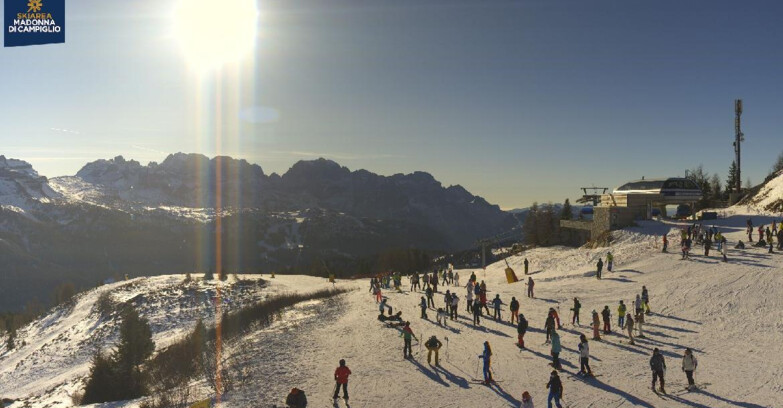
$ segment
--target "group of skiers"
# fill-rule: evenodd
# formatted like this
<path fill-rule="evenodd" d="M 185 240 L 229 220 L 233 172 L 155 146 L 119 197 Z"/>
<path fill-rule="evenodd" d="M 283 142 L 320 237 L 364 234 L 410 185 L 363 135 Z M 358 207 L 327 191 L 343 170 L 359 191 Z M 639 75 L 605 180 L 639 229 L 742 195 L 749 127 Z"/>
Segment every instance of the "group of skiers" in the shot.
<path fill-rule="evenodd" d="M 606 259 L 607 271 L 611 272 L 613 267 L 613 260 L 614 260 L 612 252 L 608 252 L 606 256 Z M 597 269 L 596 276 L 599 281 L 602 277 L 602 272 L 604 264 L 604 263 L 601 257 L 599 259 L 596 265 Z"/>

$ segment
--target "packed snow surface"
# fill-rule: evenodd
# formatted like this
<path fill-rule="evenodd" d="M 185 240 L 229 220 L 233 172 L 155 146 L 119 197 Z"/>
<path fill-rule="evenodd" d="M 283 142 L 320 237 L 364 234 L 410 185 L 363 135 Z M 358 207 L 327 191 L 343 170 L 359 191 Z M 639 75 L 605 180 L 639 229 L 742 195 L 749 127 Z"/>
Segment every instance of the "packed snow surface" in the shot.
<path fill-rule="evenodd" d="M 517 329 L 508 323 L 508 305 L 502 306 L 502 323 L 483 316 L 480 326 L 474 326 L 465 310 L 465 287 L 440 286 L 434 304 L 442 308 L 445 289 L 455 291 L 460 297 L 459 318 L 444 327 L 435 323 L 435 310 L 427 310 L 428 319 L 421 319 L 418 304 L 423 293 L 412 293 L 406 278 L 402 292 L 383 291 L 391 307 L 402 312 L 421 342 L 434 334 L 445 344 L 440 351 L 440 367 L 428 364 L 425 348 L 414 342 L 414 359 L 403 360 L 401 332 L 378 321 L 378 307 L 369 291 L 369 280 L 338 281 L 337 286 L 360 288 L 335 298 L 301 304 L 286 311 L 279 322 L 245 336 L 245 355 L 255 360 L 252 382 L 224 397 L 223 407 L 280 407 L 292 386 L 305 390 L 311 407 L 332 407 L 333 374 L 339 359 L 344 358 L 352 372 L 349 387 L 350 407 L 518 407 L 523 391 L 531 392 L 536 407 L 545 407 L 551 359 L 543 328 L 549 307 L 560 312 L 565 407 L 783 407 L 783 366 L 780 352 L 783 339 L 783 252 L 768 253 L 766 248 L 733 249 L 738 239 L 745 239 L 744 227 L 747 214 L 711 221 L 729 239 L 728 262 L 724 263 L 715 248 L 707 258 L 701 247 L 694 247 L 690 260 L 680 260 L 678 232 L 688 224 L 668 222 L 640 222 L 638 227 L 615 232 L 611 247 L 595 249 L 555 247 L 534 249 L 507 259 L 520 281 L 510 284 L 506 282 L 504 260 L 488 266 L 485 270 L 458 270 L 461 285 L 465 286 L 472 271 L 487 284 L 490 300 L 498 294 L 506 305 L 515 296 L 531 326 L 525 336 L 526 351 L 516 347 Z M 124 290 L 125 282 L 104 286 L 79 298 L 72 310 L 60 309 L 25 328 L 19 340 L 28 343 L 15 351 L 0 350 L 0 395 L 28 399 L 32 406 L 69 406 L 68 393 L 77 390 L 77 380 L 87 374 L 94 334 L 104 325 L 91 309 L 101 290 L 112 290 L 120 300 L 143 295 L 156 303 L 143 312 L 151 320 L 159 348 L 172 336 L 190 330 L 199 312 L 187 312 L 174 288 L 183 276 L 147 278 Z M 617 301 L 622 300 L 630 307 L 644 285 L 649 289 L 652 314 L 645 319 L 644 334 L 633 346 L 617 328 Z M 580 333 L 592 340 L 591 310 L 602 310 L 607 304 L 612 313 L 612 333 L 598 341 L 590 340 L 590 364 L 597 377 L 585 378 L 574 375 L 579 369 L 577 346 Z M 279 275 L 251 296 L 261 298 L 277 291 L 309 291 L 333 286 L 322 278 Z M 660 348 L 667 364 L 665 396 L 652 393 L 649 361 L 653 348 Z M 680 360 L 686 347 L 691 348 L 699 361 L 695 376 L 699 390 L 687 393 Z M 487 386 L 471 381 L 482 377 L 479 359 L 485 340 L 493 347 L 492 368 L 497 384 Z M 599 280 L 595 277 L 595 263 L 610 251 L 614 256 L 614 268 Z M 528 298 L 523 260 L 530 260 L 530 276 L 535 282 L 535 298 Z M 582 303 L 581 326 L 570 323 L 574 296 Z M 661 253 L 661 235 L 668 235 L 669 253 Z M 753 215 L 754 225 L 770 224 L 772 219 Z M 116 341 L 116 334 L 99 337 L 104 345 Z"/>

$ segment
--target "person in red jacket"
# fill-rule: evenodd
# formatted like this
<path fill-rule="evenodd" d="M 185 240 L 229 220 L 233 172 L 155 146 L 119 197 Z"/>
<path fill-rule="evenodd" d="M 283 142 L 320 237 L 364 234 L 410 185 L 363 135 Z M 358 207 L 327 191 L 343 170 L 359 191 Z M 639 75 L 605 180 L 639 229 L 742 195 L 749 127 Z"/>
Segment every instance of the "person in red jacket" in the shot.
<path fill-rule="evenodd" d="M 343 389 L 343 397 L 347 402 L 349 398 L 347 388 L 348 378 L 351 373 L 350 369 L 346 365 L 344 358 L 339 361 L 339 367 L 335 371 L 334 377 L 336 382 L 336 385 L 333 397 L 333 399 L 337 399 L 341 385 Z"/>

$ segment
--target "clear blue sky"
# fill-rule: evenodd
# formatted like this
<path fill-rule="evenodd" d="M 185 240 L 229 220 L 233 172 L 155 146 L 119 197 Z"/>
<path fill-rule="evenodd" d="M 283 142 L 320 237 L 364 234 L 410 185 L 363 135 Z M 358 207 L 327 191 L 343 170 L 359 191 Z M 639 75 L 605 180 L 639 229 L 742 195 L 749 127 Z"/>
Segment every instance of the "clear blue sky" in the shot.
<path fill-rule="evenodd" d="M 382 174 L 427 170 L 446 185 L 459 184 L 506 209 L 579 196 L 581 185 L 617 186 L 629 178 L 678 175 L 700 163 L 723 179 L 733 156 L 733 99 L 744 98 L 743 178 L 761 181 L 783 147 L 783 23 L 783 3 L 776 1 L 652 1 L 372 0 L 260 0 L 259 37 L 250 66 L 256 77 L 243 79 L 241 90 L 255 102 L 232 109 L 224 120 L 239 131 L 239 140 L 221 147 L 222 152 L 260 164 L 267 173 L 284 172 L 297 160 L 324 156 L 353 169 L 363 168 Z M 45 176 L 72 175 L 87 161 L 121 155 L 144 162 L 162 160 L 167 153 L 179 151 L 213 154 L 215 150 L 195 137 L 193 112 L 194 76 L 189 72 L 171 32 L 173 0 L 95 1 L 68 1 L 66 44 L 1 49 L 3 96 L 0 102 L 0 153 L 29 161 Z M 279 116 L 274 120 L 253 120 L 252 112 L 271 109 Z"/>

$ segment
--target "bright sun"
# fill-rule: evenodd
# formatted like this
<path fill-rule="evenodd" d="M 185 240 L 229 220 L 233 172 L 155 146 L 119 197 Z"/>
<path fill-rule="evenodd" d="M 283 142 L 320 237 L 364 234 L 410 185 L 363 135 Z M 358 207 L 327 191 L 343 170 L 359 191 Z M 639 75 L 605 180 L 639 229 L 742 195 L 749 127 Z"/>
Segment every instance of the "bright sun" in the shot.
<path fill-rule="evenodd" d="M 256 37 L 258 13 L 255 0 L 178 0 L 174 12 L 174 33 L 182 48 L 188 62 L 198 69 L 209 69 L 218 67 L 225 63 L 234 62 L 253 49 Z"/>

